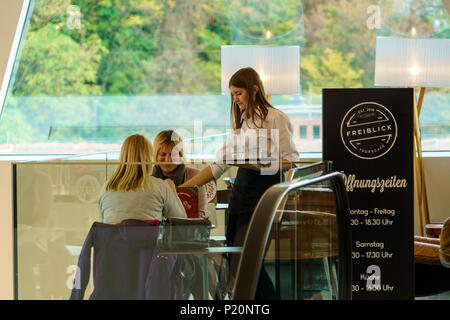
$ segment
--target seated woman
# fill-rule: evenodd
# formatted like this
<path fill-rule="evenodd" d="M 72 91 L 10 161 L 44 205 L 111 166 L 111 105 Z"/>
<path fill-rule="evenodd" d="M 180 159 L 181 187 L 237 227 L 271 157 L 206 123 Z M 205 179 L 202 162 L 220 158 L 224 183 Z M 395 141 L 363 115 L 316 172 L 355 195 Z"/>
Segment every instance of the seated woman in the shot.
<path fill-rule="evenodd" d="M 154 140 L 155 156 L 154 160 L 157 162 L 179 162 L 183 160 L 183 142 L 181 137 L 173 130 L 164 130 L 157 134 Z M 182 164 L 162 164 L 160 165 L 155 165 L 153 169 L 152 175 L 158 178 L 165 179 L 169 178 L 173 180 L 175 187 L 190 179 L 197 174 L 200 170 L 193 168 L 189 168 Z M 207 200 L 206 192 L 204 187 L 200 187 L 198 191 L 198 217 L 205 217 L 208 215 L 206 210 Z"/>
<path fill-rule="evenodd" d="M 126 219 L 151 220 L 161 220 L 162 216 L 169 217 L 186 217 L 186 212 L 180 200 L 177 195 L 173 181 L 169 179 L 165 181 L 150 175 L 152 168 L 153 147 L 150 141 L 142 135 L 136 134 L 127 138 L 123 143 L 120 154 L 120 163 L 113 174 L 101 189 L 98 206 L 102 222 L 110 224 L 116 224 Z"/>

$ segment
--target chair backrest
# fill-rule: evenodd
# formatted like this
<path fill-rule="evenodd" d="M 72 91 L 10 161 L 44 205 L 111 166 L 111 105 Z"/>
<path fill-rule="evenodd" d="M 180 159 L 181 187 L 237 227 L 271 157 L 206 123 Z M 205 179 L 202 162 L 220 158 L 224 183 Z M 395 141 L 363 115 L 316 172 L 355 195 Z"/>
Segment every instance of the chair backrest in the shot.
<path fill-rule="evenodd" d="M 348 199 L 342 174 L 338 172 L 323 173 L 317 177 L 305 179 L 295 179 L 291 181 L 274 185 L 263 194 L 255 210 L 248 228 L 241 255 L 234 288 L 233 299 L 254 299 L 257 285 L 262 268 L 271 269 L 275 260 L 275 269 L 285 262 L 289 261 L 296 266 L 296 270 L 301 269 L 301 264 L 307 258 L 314 264 L 315 259 L 319 259 L 323 265 L 320 276 L 326 277 L 330 282 L 326 287 L 330 299 L 351 299 L 351 234 L 350 229 Z M 283 288 L 281 282 L 275 284 L 280 299 L 300 299 L 308 296 L 301 296 L 298 292 L 304 293 L 303 283 L 297 277 L 291 281 L 289 290 Z M 284 245 L 279 237 L 286 237 L 292 245 Z"/>
<path fill-rule="evenodd" d="M 170 256 L 166 258 L 159 258 L 156 242 L 159 227 L 143 221 L 130 219 L 115 225 L 95 222 L 91 228 L 81 251 L 78 262 L 77 280 L 78 284 L 72 291 L 71 299 L 82 299 L 90 277 L 91 261 L 91 248 L 94 247 L 93 274 L 94 289 L 89 299 L 132 299 L 136 300 L 145 299 L 173 299 L 173 280 L 172 273 L 176 268 L 176 256 Z"/>

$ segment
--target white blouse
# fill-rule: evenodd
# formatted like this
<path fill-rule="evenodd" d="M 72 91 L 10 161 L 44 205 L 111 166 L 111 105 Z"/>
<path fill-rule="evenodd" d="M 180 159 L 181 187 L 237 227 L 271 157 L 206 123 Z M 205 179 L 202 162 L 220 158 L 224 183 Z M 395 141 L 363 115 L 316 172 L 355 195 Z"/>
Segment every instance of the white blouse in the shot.
<path fill-rule="evenodd" d="M 275 108 L 268 108 L 268 113 L 266 119 L 263 124 L 261 119 L 256 118 L 256 125 L 250 118 L 246 121 L 243 119 L 242 125 L 240 130 L 231 130 L 222 148 L 217 151 L 215 160 L 217 164 L 212 164 L 211 169 L 215 179 L 218 179 L 230 167 L 226 165 L 227 161 L 231 161 L 249 159 L 251 164 L 252 159 L 261 159 L 268 158 L 275 161 L 283 159 L 290 161 L 299 161 L 299 154 L 293 140 L 293 126 L 286 114 Z"/>

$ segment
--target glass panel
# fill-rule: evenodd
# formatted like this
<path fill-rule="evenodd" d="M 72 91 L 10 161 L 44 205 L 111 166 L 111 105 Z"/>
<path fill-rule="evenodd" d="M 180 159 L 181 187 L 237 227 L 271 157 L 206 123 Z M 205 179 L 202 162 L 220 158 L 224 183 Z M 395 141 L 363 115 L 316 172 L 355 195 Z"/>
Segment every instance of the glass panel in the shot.
<path fill-rule="evenodd" d="M 0 123 L 0 153 L 19 154 L 95 152 L 117 148 L 124 138 L 134 132 L 144 132 L 151 138 L 162 129 L 188 126 L 192 136 L 194 121 L 203 121 L 204 132 L 208 126 L 225 134 L 229 124 L 229 96 L 220 94 L 220 45 L 300 45 L 301 95 L 272 95 L 271 102 L 289 116 L 294 126 L 321 126 L 321 89 L 329 87 L 374 87 L 375 36 L 409 36 L 414 27 L 417 36 L 439 39 L 449 39 L 449 15 L 441 0 L 424 0 L 374 1 L 370 0 L 330 1 L 280 0 L 276 1 L 220 0 L 202 0 L 162 2 L 158 0 L 129 0 L 105 1 L 32 0 L 26 21 L 6 98 Z M 421 121 L 424 150 L 446 150 L 450 149 L 447 107 L 449 103 L 449 89 L 431 89 L 425 96 Z M 303 138 L 295 133 L 295 144 L 305 152 L 321 152 L 320 139 Z M 217 150 L 209 141 L 203 141 L 204 153 Z"/>
<path fill-rule="evenodd" d="M 118 152 L 111 152 L 77 156 L 45 162 L 24 162 L 15 164 L 15 190 L 16 194 L 15 209 L 16 216 L 17 272 L 17 299 L 69 299 L 77 269 L 78 260 L 87 235 L 93 223 L 102 221 L 98 209 L 98 200 L 101 187 L 118 166 Z M 228 191 L 237 173 L 237 167 L 232 167 L 214 184 L 209 184 L 205 189 L 207 215 L 214 226 L 212 230 L 209 252 L 201 251 L 176 253 L 178 255 L 194 255 L 197 269 L 194 282 L 186 280 L 186 284 L 198 291 L 187 293 L 187 299 L 215 299 L 222 298 L 226 291 L 231 289 L 231 280 L 228 273 L 227 262 L 222 255 L 227 253 L 239 259 L 240 248 L 229 249 L 223 246 L 226 234 L 228 199 L 217 201 L 217 190 Z M 94 288 L 92 270 L 90 279 L 83 299 L 88 299 Z M 197 164 L 188 162 L 187 166 L 201 170 L 209 163 Z M 165 252 L 169 256 L 175 254 Z"/>
<path fill-rule="evenodd" d="M 186 142 L 195 137 L 202 147 L 191 152 L 206 159 L 225 141 L 229 122 L 230 96 L 220 94 L 220 45 L 243 44 L 251 40 L 254 44 L 287 45 L 303 45 L 304 36 L 302 2 L 295 0 L 283 0 L 276 10 L 267 11 L 266 6 L 246 1 L 213 1 L 205 0 L 164 2 L 151 0 L 117 0 L 113 5 L 108 1 L 80 1 L 32 0 L 26 21 L 5 102 L 0 127 L 0 152 L 30 154 L 50 152 L 70 154 L 80 152 L 86 153 L 117 149 L 124 138 L 133 133 L 140 132 L 152 139 L 160 130 L 172 128 L 178 130 Z M 290 118 L 297 114 L 296 108 L 303 103 L 294 96 L 272 96 L 272 103 L 286 112 Z M 260 25 L 260 17 L 264 17 L 264 24 Z M 267 30 L 272 36 L 266 40 Z"/>
<path fill-rule="evenodd" d="M 99 220 L 97 205 L 99 191 L 106 178 L 105 164 L 87 164 L 79 163 L 63 164 L 28 163 L 18 164 L 16 168 L 16 206 L 17 228 L 17 298 L 22 299 L 67 299 L 70 294 L 71 285 L 70 281 L 77 265 L 78 256 L 88 231 L 93 222 Z"/>
<path fill-rule="evenodd" d="M 270 294 L 271 285 L 275 291 L 276 298 L 284 300 L 298 299 L 327 300 L 337 299 L 337 292 L 338 248 L 335 197 L 332 188 L 326 183 L 311 185 L 289 192 L 283 200 L 279 210 L 276 214 L 271 230 L 260 278 L 256 292 L 256 299 L 259 295 Z"/>

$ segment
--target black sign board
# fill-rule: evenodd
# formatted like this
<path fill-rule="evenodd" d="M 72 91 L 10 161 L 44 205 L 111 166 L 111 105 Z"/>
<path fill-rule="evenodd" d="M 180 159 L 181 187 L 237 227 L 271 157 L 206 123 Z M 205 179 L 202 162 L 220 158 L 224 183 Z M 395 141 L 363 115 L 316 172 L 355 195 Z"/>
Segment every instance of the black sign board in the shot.
<path fill-rule="evenodd" d="M 333 170 L 344 172 L 349 201 L 352 236 L 352 258 L 353 266 L 352 295 L 353 299 L 414 299 L 414 250 L 413 246 L 414 224 L 413 132 L 413 114 L 414 94 L 412 88 L 391 89 L 378 88 L 374 89 L 323 89 L 323 160 L 332 161 Z"/>

